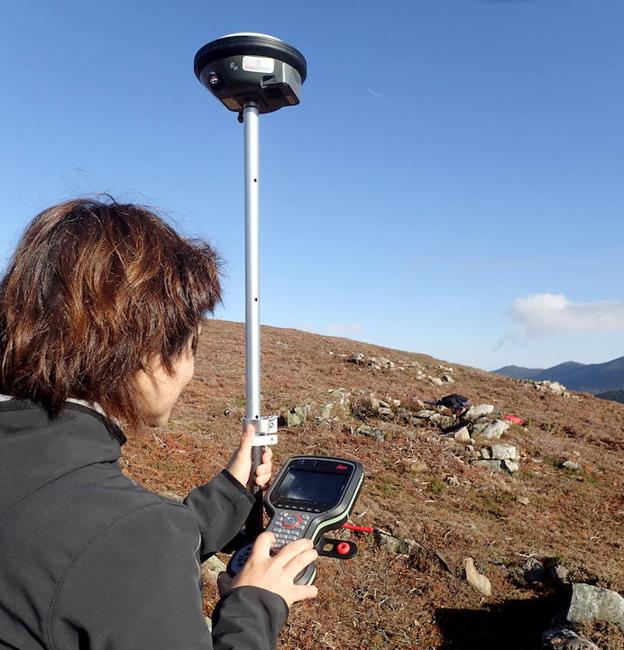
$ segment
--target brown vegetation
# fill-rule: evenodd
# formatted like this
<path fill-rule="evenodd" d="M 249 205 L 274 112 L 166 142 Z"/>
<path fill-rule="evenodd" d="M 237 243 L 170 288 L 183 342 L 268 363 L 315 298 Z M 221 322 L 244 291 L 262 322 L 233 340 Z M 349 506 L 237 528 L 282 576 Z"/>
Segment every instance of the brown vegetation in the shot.
<path fill-rule="evenodd" d="M 455 443 L 446 440 L 425 421 L 417 427 L 404 421 L 375 421 L 363 400 L 359 414 L 388 433 L 382 442 L 348 431 L 363 422 L 350 415 L 328 424 L 307 423 L 280 432 L 280 444 L 274 449 L 276 467 L 288 456 L 300 453 L 345 455 L 363 461 L 367 477 L 352 522 L 372 526 L 419 543 L 410 556 L 390 554 L 378 547 L 372 535 L 338 533 L 357 541 L 360 551 L 352 562 L 321 560 L 318 579 L 319 599 L 294 606 L 280 640 L 280 648 L 351 648 L 371 650 L 397 648 L 486 648 L 524 649 L 539 647 L 539 637 L 559 603 L 547 585 L 531 586 L 518 581 L 519 569 L 529 556 L 557 558 L 570 570 L 572 578 L 624 592 L 623 536 L 624 508 L 622 461 L 624 457 L 624 406 L 581 393 L 576 400 L 537 392 L 530 385 L 476 369 L 454 365 L 454 385 L 439 387 L 419 378 L 416 368 L 377 370 L 347 362 L 340 354 L 383 355 L 395 361 L 419 361 L 431 375 L 439 362 L 427 356 L 288 329 L 262 327 L 263 413 L 268 415 L 303 402 L 313 405 L 312 415 L 328 400 L 328 390 L 337 387 L 399 399 L 404 404 L 457 392 L 528 421 L 525 427 L 514 425 L 503 438 L 520 448 L 520 471 L 514 476 L 469 466 Z M 211 321 L 205 325 L 199 348 L 196 377 L 184 395 L 169 428 L 131 437 L 122 457 L 128 472 L 150 490 L 183 494 L 221 470 L 240 436 L 244 388 L 244 331 L 242 323 Z M 464 582 L 462 566 L 465 556 L 472 556 L 479 571 L 489 576 L 493 595 L 486 600 Z M 624 649 L 621 631 L 608 626 L 585 630 L 603 648 Z M 211 585 L 205 592 L 206 614 L 210 614 L 218 596 Z M 560 461 L 571 458 L 582 466 L 578 472 L 561 469 Z M 458 477 L 459 485 L 449 485 L 445 478 Z M 518 502 L 518 497 L 528 497 L 528 506 Z"/>

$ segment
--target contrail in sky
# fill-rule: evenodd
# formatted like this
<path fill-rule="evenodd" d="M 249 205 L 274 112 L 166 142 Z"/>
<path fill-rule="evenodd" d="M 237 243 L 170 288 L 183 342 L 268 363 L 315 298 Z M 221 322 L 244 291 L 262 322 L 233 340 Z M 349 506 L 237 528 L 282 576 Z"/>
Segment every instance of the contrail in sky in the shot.
<path fill-rule="evenodd" d="M 375 97 L 387 103 L 393 104 L 391 103 L 394 103 L 390 99 L 379 93 L 369 88 L 366 88 L 366 91 Z"/>

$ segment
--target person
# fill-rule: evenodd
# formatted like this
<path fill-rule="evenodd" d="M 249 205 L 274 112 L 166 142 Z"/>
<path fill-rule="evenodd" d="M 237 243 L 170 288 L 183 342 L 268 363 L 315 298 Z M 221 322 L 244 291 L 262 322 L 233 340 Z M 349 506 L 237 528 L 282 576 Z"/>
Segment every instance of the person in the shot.
<path fill-rule="evenodd" d="M 144 489 L 122 473 L 118 460 L 126 434 L 146 426 L 164 426 L 184 386 L 191 380 L 202 318 L 221 301 L 220 258 L 209 243 L 183 238 L 155 212 L 109 199 L 76 199 L 53 206 L 39 214 L 27 228 L 0 284 L 0 612 L 0 647 L 24 650 L 127 650 L 272 649 L 292 603 L 317 596 L 317 587 L 294 585 L 294 577 L 317 556 L 309 540 L 299 540 L 271 555 L 272 533 L 259 535 L 247 564 L 228 586 L 214 609 L 211 633 L 202 612 L 200 563 L 232 541 L 250 511 L 254 500 L 247 488 L 253 427 L 248 427 L 228 466 L 212 480 L 192 490 L 183 503 L 166 499 Z M 254 479 L 260 485 L 266 485 L 271 473 L 271 452 L 266 451 Z"/>

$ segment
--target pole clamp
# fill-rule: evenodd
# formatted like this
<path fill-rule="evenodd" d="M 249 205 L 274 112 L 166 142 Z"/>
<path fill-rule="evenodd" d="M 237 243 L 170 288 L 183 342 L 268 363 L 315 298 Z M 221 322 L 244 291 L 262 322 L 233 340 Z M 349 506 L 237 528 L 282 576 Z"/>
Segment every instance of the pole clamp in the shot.
<path fill-rule="evenodd" d="M 262 416 L 257 419 L 244 417 L 242 423 L 244 432 L 248 424 L 253 425 L 256 433 L 252 443 L 253 447 L 275 445 L 278 441 L 278 416 Z"/>

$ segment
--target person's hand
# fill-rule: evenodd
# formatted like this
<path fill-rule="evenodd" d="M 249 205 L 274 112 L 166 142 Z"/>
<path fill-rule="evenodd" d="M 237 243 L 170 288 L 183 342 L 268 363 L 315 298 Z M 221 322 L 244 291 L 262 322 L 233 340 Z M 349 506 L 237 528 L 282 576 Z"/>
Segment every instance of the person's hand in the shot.
<path fill-rule="evenodd" d="M 253 425 L 248 424 L 243 435 L 239 448 L 236 450 L 226 468 L 241 484 L 246 485 L 248 484 L 251 467 L 251 456 L 252 444 L 255 433 Z M 269 482 L 272 471 L 272 451 L 267 447 L 262 455 L 262 463 L 256 470 L 255 482 L 258 486 L 263 487 Z"/>
<path fill-rule="evenodd" d="M 281 596 L 289 607 L 294 603 L 301 600 L 315 598 L 318 594 L 318 588 L 313 585 L 295 585 L 293 581 L 300 572 L 317 559 L 318 553 L 313 547 L 312 541 L 308 539 L 301 539 L 283 546 L 275 555 L 271 556 L 271 548 L 276 540 L 272 532 L 264 532 L 258 536 L 246 564 L 237 576 L 228 585 L 223 581 L 221 586 L 226 591 L 243 586 L 254 586 L 271 591 Z"/>

